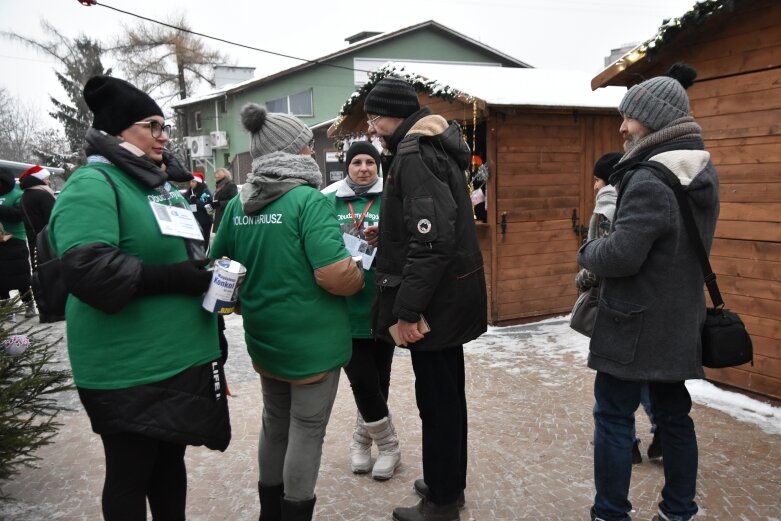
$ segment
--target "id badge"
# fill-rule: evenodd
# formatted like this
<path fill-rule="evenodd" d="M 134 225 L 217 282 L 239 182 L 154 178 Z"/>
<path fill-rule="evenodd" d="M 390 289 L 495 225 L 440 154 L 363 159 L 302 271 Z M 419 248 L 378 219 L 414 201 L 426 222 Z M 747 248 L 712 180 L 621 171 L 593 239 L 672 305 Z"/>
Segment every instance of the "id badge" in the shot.
<path fill-rule="evenodd" d="M 169 206 L 150 201 L 150 205 L 158 225 L 162 234 L 166 235 L 198 240 L 204 240 L 199 226 L 192 212 L 187 209 L 174 206 Z"/>

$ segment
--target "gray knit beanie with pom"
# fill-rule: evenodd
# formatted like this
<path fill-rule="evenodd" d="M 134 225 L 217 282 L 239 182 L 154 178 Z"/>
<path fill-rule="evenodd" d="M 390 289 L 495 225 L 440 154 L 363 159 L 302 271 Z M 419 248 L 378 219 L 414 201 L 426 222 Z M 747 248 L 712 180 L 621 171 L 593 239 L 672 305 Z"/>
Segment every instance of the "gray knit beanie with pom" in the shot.
<path fill-rule="evenodd" d="M 663 76 L 655 77 L 632 86 L 624 96 L 619 106 L 619 112 L 623 115 L 630 116 L 652 131 L 659 130 L 675 120 L 689 115 L 689 100 L 686 90 L 692 84 L 697 75 L 696 70 L 688 65 L 679 63 L 672 66 L 670 70 Z"/>
<path fill-rule="evenodd" d="M 279 151 L 292 154 L 299 154 L 302 150 L 313 138 L 313 134 L 307 125 L 294 116 L 280 113 L 270 113 L 263 107 L 254 103 L 250 103 L 241 108 L 241 121 L 246 130 L 251 133 L 250 153 L 253 158 Z"/>

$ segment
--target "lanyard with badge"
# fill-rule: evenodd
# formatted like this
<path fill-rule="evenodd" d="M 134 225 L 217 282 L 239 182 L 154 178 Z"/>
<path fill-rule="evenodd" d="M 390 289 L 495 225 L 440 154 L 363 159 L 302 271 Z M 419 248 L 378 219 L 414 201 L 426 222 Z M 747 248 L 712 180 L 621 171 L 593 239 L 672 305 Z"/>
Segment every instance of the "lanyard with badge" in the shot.
<path fill-rule="evenodd" d="M 373 197 L 367 204 L 365 208 L 360 217 L 360 220 L 356 219 L 356 214 L 351 200 L 347 202 L 355 228 L 359 235 L 359 237 L 363 235 L 362 230 L 362 226 L 365 219 L 374 201 Z"/>
<path fill-rule="evenodd" d="M 367 270 L 371 268 L 377 250 L 366 241 L 362 230 L 364 221 L 374 201 L 373 197 L 367 204 L 359 219 L 357 218 L 351 201 L 347 202 L 353 222 L 357 236 L 349 233 L 343 233 L 343 238 L 347 249 L 352 256 L 361 256 L 363 268 Z"/>
<path fill-rule="evenodd" d="M 200 228 L 186 201 L 182 198 L 180 202 L 175 202 L 175 197 L 167 188 L 171 185 L 167 182 L 162 186 L 154 188 L 168 204 L 163 204 L 153 201 L 149 201 L 154 216 L 162 235 L 180 237 L 184 239 L 188 250 L 188 257 L 195 259 L 205 258 L 205 251 L 203 245 L 203 236 Z"/>

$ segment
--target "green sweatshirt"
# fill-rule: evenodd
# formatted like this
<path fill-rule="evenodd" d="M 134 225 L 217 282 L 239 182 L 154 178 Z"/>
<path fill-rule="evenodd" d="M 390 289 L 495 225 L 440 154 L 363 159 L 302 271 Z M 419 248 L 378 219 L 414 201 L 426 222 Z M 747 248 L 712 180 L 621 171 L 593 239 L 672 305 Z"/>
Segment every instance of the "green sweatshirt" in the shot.
<path fill-rule="evenodd" d="M 369 270 L 364 270 L 365 285 L 358 293 L 347 298 L 347 303 L 351 328 L 352 338 L 373 338 L 371 312 L 376 292 L 374 264 Z M 351 201 L 355 218 L 354 222 L 353 215 L 347 200 L 335 197 L 337 193 L 333 192 L 327 195 L 334 204 L 336 217 L 342 231 L 351 233 L 355 228 L 355 221 L 360 221 L 364 211 L 372 199 L 358 198 Z M 381 195 L 376 193 L 361 226 L 377 224 L 379 219 Z"/>
<path fill-rule="evenodd" d="M 81 301 L 70 294 L 66 306 L 68 349 L 76 386 L 94 389 L 118 389 L 161 381 L 187 369 L 219 358 L 216 318 L 201 307 L 202 297 L 171 294 L 137 298 L 116 314 L 107 314 Z M 119 202 L 117 210 L 114 190 L 92 163 L 71 174 L 56 202 L 50 219 L 51 241 L 58 256 L 75 247 L 98 243 L 117 247 L 125 253 L 138 257 L 145 263 L 160 264 L 181 262 L 187 259 L 184 239 L 161 234 L 149 202 L 169 203 L 157 191 L 144 187 L 115 166 L 100 163 L 99 168 L 107 173 L 115 183 Z M 172 200 L 183 200 L 182 194 L 168 184 Z"/>
<path fill-rule="evenodd" d="M 351 338 L 345 298 L 328 293 L 316 283 L 313 270 L 342 260 L 348 256 L 336 221 L 332 204 L 317 190 L 309 186 L 298 186 L 251 216 L 245 215 L 239 197 L 233 198 L 227 206 L 218 232 L 211 247 L 210 255 L 216 259 L 224 256 L 239 262 L 247 268 L 246 278 L 240 290 L 240 296 L 247 348 L 252 360 L 263 369 L 286 379 L 300 379 L 345 365 L 351 356 Z"/>
<path fill-rule="evenodd" d="M 2 224 L 6 232 L 12 234 L 14 238 L 24 240 L 26 240 L 26 234 L 23 220 L 13 222 L 3 220 Z M 4 195 L 0 195 L 0 206 L 12 207 L 20 203 L 23 191 L 17 184 L 11 191 Z"/>

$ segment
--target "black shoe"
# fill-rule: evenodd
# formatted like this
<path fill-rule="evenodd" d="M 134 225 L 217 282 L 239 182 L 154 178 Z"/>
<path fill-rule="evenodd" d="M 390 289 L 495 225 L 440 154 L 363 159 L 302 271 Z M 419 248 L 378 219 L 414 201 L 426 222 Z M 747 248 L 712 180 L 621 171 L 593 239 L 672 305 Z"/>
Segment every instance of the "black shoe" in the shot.
<path fill-rule="evenodd" d="M 648 456 L 649 460 L 657 460 L 662 458 L 663 456 L 661 441 L 661 436 L 658 430 L 654 434 L 652 441 L 648 449 Z"/>
<path fill-rule="evenodd" d="M 412 507 L 398 507 L 394 509 L 392 517 L 394 521 L 460 521 L 459 510 L 456 503 L 445 505 L 437 505 L 423 497 L 418 504 Z"/>
<path fill-rule="evenodd" d="M 642 463 L 642 456 L 639 449 L 640 440 L 636 440 L 632 447 L 632 465 Z"/>
<path fill-rule="evenodd" d="M 427 499 L 429 494 L 429 489 L 427 485 L 423 479 L 417 479 L 414 483 L 414 489 L 417 494 L 423 499 Z M 462 490 L 459 495 L 456 501 L 457 506 L 459 510 L 464 509 L 465 505 L 465 500 L 464 491 Z"/>

